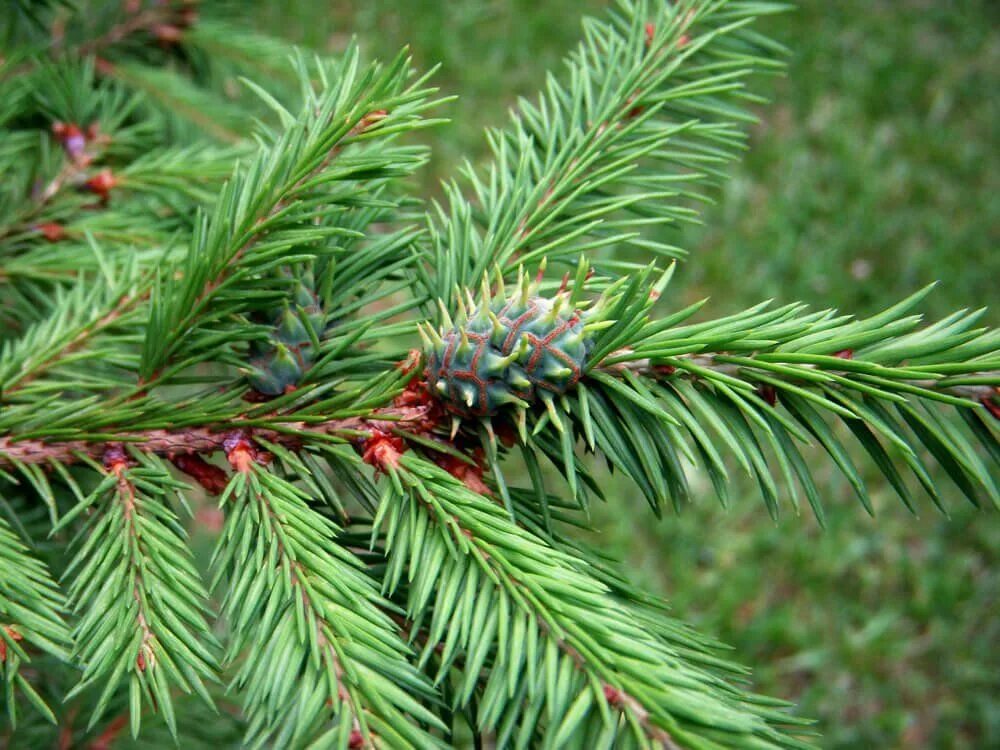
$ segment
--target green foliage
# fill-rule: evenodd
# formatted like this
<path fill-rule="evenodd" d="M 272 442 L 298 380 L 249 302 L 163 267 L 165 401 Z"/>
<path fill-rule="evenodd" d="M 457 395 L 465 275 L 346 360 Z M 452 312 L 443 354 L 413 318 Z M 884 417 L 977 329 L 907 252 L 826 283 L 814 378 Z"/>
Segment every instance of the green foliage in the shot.
<path fill-rule="evenodd" d="M 63 595 L 42 562 L 32 557 L 26 544 L 4 519 L 0 518 L 0 613 L 4 621 L 0 629 L 0 673 L 3 677 L 4 701 L 10 723 L 16 726 L 17 719 L 18 693 L 22 693 L 31 705 L 53 722 L 55 718 L 43 699 L 22 672 L 22 668 L 33 661 L 28 649 L 37 649 L 64 659 L 68 659 L 67 647 L 70 642 L 69 632 L 61 615 L 64 605 Z"/>
<path fill-rule="evenodd" d="M 96 508 L 81 531 L 82 540 L 64 575 L 72 580 L 68 588 L 69 604 L 78 616 L 72 635 L 76 648 L 73 661 L 85 666 L 78 685 L 66 697 L 90 689 L 100 693 L 87 728 L 98 722 L 121 683 L 128 683 L 132 735 L 138 736 L 144 701 L 162 715 L 172 734 L 176 734 L 177 724 L 171 693 L 175 689 L 200 695 L 210 706 L 214 704 L 204 682 L 216 679 L 218 647 L 208 625 L 209 608 L 206 591 L 195 568 L 185 534 L 164 496 L 189 488 L 172 477 L 160 460 L 133 453 L 138 466 L 127 469 L 128 457 L 123 452 L 106 455 L 107 476 L 62 520 L 61 526 L 86 509 Z"/>
<path fill-rule="evenodd" d="M 686 503 L 699 465 L 725 501 L 731 463 L 756 477 L 772 515 L 797 482 L 820 519 L 823 507 L 807 452 L 818 443 L 868 507 L 868 493 L 844 437 L 853 434 L 874 468 L 911 504 L 904 468 L 942 505 L 932 467 L 939 464 L 973 502 L 996 501 L 998 336 L 965 311 L 923 328 L 911 311 L 923 294 L 862 320 L 796 305 L 758 306 L 709 322 L 692 322 L 699 305 L 658 312 L 673 274 L 635 260 L 683 255 L 659 231 L 695 216 L 691 207 L 743 145 L 748 75 L 773 68 L 778 46 L 751 28 L 752 19 L 781 9 L 771 2 L 622 0 L 607 21 L 589 21 L 564 78 L 551 77 L 537 104 L 523 102 L 506 130 L 490 131 L 491 165 L 465 169 L 468 197 L 451 181 L 446 203 L 424 211 L 405 189 L 427 152 L 399 141 L 429 125 L 435 94 L 402 53 L 387 65 L 363 63 L 355 45 L 336 58 L 280 57 L 281 43 L 261 44 L 259 61 L 222 21 L 200 18 L 189 3 L 88 4 L 77 17 L 52 9 L 49 44 L 24 43 L 21 76 L 4 70 L 6 163 L 17 172 L 0 212 L 0 253 L 16 271 L 0 276 L 0 301 L 12 325 L 1 355 L 0 465 L 14 520 L 49 518 L 52 568 L 66 581 L 66 602 L 13 527 L 0 526 L 0 549 L 16 576 L 0 575 L 0 637 L 9 711 L 24 697 L 38 708 L 31 721 L 0 727 L 5 741 L 111 743 L 128 727 L 134 741 L 165 732 L 180 742 L 300 747 L 436 747 L 471 740 L 523 747 L 803 747 L 809 730 L 778 701 L 751 694 L 712 642 L 666 616 L 663 607 L 572 535 L 606 485 L 588 451 L 636 483 L 654 509 Z M 179 507 L 218 529 L 208 586 L 177 515 Z M 208 709 L 239 714 L 212 734 L 190 725 Z M 501 390 L 460 394 L 458 364 Z M 246 72 L 245 87 L 255 99 L 224 93 L 232 75 Z M 429 338 L 427 363 L 412 350 L 419 323 Z M 233 127 L 256 117 L 252 141 Z M 441 337 L 430 326 L 435 304 L 446 329 Z M 447 411 L 484 417 L 450 424 Z M 539 263 L 534 284 L 517 268 Z M 485 279 L 478 304 L 466 288 Z"/>
<path fill-rule="evenodd" d="M 221 499 L 231 507 L 212 565 L 229 579 L 222 611 L 234 631 L 226 661 L 242 663 L 231 685 L 243 694 L 249 723 L 246 743 L 253 748 L 271 741 L 280 746 L 297 747 L 315 736 L 317 746 L 356 746 L 355 732 L 367 746 L 376 737 L 390 747 L 437 747 L 442 744 L 418 725 L 448 729 L 423 703 L 434 700 L 434 690 L 408 660 L 410 653 L 391 617 L 394 607 L 378 595 L 377 587 L 359 559 L 338 544 L 339 529 L 332 521 L 308 505 L 313 496 L 264 468 L 235 475 Z M 289 458 L 296 472 L 309 473 L 305 466 Z"/>

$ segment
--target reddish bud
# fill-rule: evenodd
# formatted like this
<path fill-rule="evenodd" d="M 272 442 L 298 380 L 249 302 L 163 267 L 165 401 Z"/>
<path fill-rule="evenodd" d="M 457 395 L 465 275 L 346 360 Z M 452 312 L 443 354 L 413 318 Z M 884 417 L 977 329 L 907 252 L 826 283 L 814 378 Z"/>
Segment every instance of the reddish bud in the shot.
<path fill-rule="evenodd" d="M 84 152 L 86 147 L 87 139 L 82 130 L 75 123 L 65 123 L 57 121 L 52 124 L 52 133 L 60 142 L 68 156 L 73 160 L 78 162 L 85 158 Z"/>
<path fill-rule="evenodd" d="M 603 687 L 604 696 L 608 703 L 613 706 L 619 706 L 623 701 L 623 695 L 620 690 L 606 683 Z"/>
<path fill-rule="evenodd" d="M 363 133 L 383 120 L 389 115 L 388 111 L 384 109 L 379 109 L 370 112 L 363 116 L 353 130 L 355 134 Z"/>
<path fill-rule="evenodd" d="M 131 463 L 122 445 L 120 444 L 110 444 L 105 450 L 102 459 L 103 467 L 110 472 L 120 476 L 124 470 L 128 468 Z"/>
<path fill-rule="evenodd" d="M 94 58 L 95 70 L 100 74 L 106 76 L 114 76 L 116 68 L 113 63 L 104 58 L 98 56 Z"/>
<path fill-rule="evenodd" d="M 151 32 L 160 44 L 165 46 L 175 44 L 179 41 L 182 35 L 182 30 L 176 26 L 169 24 L 158 24 L 151 27 Z"/>
<path fill-rule="evenodd" d="M 7 626 L 2 626 L 8 638 L 14 641 L 19 641 L 23 640 L 23 635 L 12 625 Z M 6 640 L 4 638 L 0 638 L 0 665 L 6 660 L 8 651 Z"/>
<path fill-rule="evenodd" d="M 655 27 L 653 23 L 650 22 L 645 24 L 645 42 L 647 46 L 651 46 L 655 33 Z"/>
<path fill-rule="evenodd" d="M 227 459 L 233 468 L 242 473 L 249 472 L 253 464 L 261 461 L 261 453 L 251 441 L 246 433 L 239 431 L 234 431 L 227 436 L 223 443 L 223 449 L 226 453 Z"/>
<path fill-rule="evenodd" d="M 103 169 L 85 183 L 86 188 L 100 197 L 102 201 L 107 201 L 109 197 L 111 190 L 118 185 L 118 181 L 113 174 L 110 169 Z"/>
<path fill-rule="evenodd" d="M 669 365 L 653 365 L 651 369 L 653 373 L 659 376 L 669 377 L 676 373 L 676 367 Z"/>
<path fill-rule="evenodd" d="M 408 353 L 406 359 L 396 365 L 396 366 L 405 376 L 414 372 L 419 368 L 422 357 L 421 351 L 417 349 L 411 349 Z"/>
<path fill-rule="evenodd" d="M 113 746 L 115 741 L 121 733 L 128 725 L 128 719 L 126 715 L 121 715 L 112 720 L 101 734 L 92 741 L 88 746 L 88 750 L 110 750 Z"/>
<path fill-rule="evenodd" d="M 38 224 L 35 228 L 48 242 L 55 242 L 64 239 L 65 235 L 65 228 L 60 224 L 53 222 Z"/>
<path fill-rule="evenodd" d="M 194 479 L 211 495 L 218 495 L 224 490 L 228 482 L 228 477 L 222 469 L 205 461 L 202 457 L 196 454 L 181 454 L 171 457 L 172 463 L 181 471 Z"/>
<path fill-rule="evenodd" d="M 189 6 L 182 9 L 178 14 L 176 22 L 182 29 L 191 28 L 197 22 L 198 16 L 198 12 L 196 8 L 192 6 Z"/>
<path fill-rule="evenodd" d="M 363 444 L 361 448 L 362 460 L 378 469 L 384 470 L 390 467 L 394 468 L 398 466 L 400 456 L 406 449 L 405 441 L 400 437 L 381 430 L 375 430 L 372 434 Z"/>
<path fill-rule="evenodd" d="M 349 750 L 359 750 L 364 747 L 365 742 L 361 731 L 357 729 L 353 729 L 350 734 L 348 742 L 348 746 Z"/>
<path fill-rule="evenodd" d="M 394 400 L 394 406 L 404 408 L 421 409 L 423 412 L 419 419 L 408 420 L 406 428 L 419 433 L 428 433 L 433 431 L 440 423 L 444 415 L 442 407 L 439 401 L 431 396 L 425 380 L 419 377 L 414 377 L 403 391 Z"/>
<path fill-rule="evenodd" d="M 854 353 L 852 349 L 846 348 L 833 353 L 833 357 L 850 360 L 853 359 L 853 355 Z"/>
<path fill-rule="evenodd" d="M 996 401 L 993 396 L 984 396 L 981 400 L 982 405 L 987 409 L 994 418 L 1000 420 L 1000 402 Z"/>
<path fill-rule="evenodd" d="M 690 41 L 690 37 L 686 34 L 683 34 L 679 39 L 677 43 L 677 48 L 682 49 L 687 46 Z"/>
<path fill-rule="evenodd" d="M 777 392 L 773 386 L 769 384 L 763 384 L 757 388 L 757 395 L 759 396 L 772 407 L 776 406 L 778 398 Z"/>
<path fill-rule="evenodd" d="M 645 107 L 641 105 L 636 105 L 627 110 L 625 117 L 626 121 L 632 119 L 640 115 L 644 111 Z M 634 94 L 627 100 L 626 104 L 631 104 L 635 98 Z"/>
<path fill-rule="evenodd" d="M 472 491 L 485 496 L 491 496 L 492 492 L 483 480 L 484 469 L 480 463 L 469 463 L 456 456 L 448 454 L 442 454 L 434 459 L 439 466 L 459 480 Z"/>
<path fill-rule="evenodd" d="M 206 530 L 213 535 L 220 533 L 224 525 L 225 519 L 225 515 L 221 509 L 213 506 L 199 508 L 195 514 L 195 521 L 198 526 Z"/>
<path fill-rule="evenodd" d="M 509 448 L 513 446 L 517 443 L 518 435 L 513 425 L 507 422 L 500 422 L 495 425 L 495 432 L 501 443 L 505 447 Z M 576 323 L 571 317 L 570 326 Z"/>

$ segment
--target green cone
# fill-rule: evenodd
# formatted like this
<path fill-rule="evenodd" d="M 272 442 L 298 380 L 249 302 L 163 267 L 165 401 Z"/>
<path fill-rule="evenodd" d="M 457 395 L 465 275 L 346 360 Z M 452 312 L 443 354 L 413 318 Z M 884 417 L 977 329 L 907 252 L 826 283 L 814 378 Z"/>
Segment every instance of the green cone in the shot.
<path fill-rule="evenodd" d="M 325 327 L 325 315 L 319 298 L 314 289 L 315 283 L 311 272 L 306 272 L 298 277 L 296 285 L 291 295 L 292 303 L 286 302 L 282 308 L 271 315 L 272 331 L 265 341 L 255 343 L 251 348 L 250 368 L 248 374 L 249 383 L 257 392 L 272 396 L 280 395 L 295 387 L 315 360 L 316 355 L 313 340 L 321 337 Z"/>
<path fill-rule="evenodd" d="M 521 407 L 565 392 L 575 386 L 582 374 L 591 343 L 590 337 L 584 330 L 584 313 L 569 308 L 567 293 L 562 292 L 551 299 L 538 295 L 538 284 L 529 283 L 527 276 L 523 275 L 512 295 L 507 296 L 501 287 L 495 296 L 489 294 L 484 284 L 483 301 L 476 305 L 470 297 L 455 324 L 445 314 L 446 326 L 442 331 L 423 330 L 427 362 L 426 375 L 430 389 L 453 414 L 465 417 L 490 417 L 509 405 Z"/>

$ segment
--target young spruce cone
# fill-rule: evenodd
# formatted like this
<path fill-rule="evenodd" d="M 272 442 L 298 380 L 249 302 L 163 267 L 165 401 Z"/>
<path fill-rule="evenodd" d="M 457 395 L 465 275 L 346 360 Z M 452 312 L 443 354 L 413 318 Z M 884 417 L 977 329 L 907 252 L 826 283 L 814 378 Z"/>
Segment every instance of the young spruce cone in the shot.
<path fill-rule="evenodd" d="M 552 298 L 538 296 L 538 283 L 530 283 L 523 274 L 513 295 L 507 296 L 502 286 L 492 296 L 484 282 L 482 301 L 477 305 L 468 293 L 468 303 L 462 303 L 459 317 L 454 323 L 442 305 L 445 327 L 439 332 L 428 326 L 422 327 L 427 364 L 426 375 L 430 389 L 450 412 L 461 417 L 491 417 L 508 405 L 524 409 L 539 400 L 546 402 L 574 387 L 581 378 L 592 343 L 592 332 L 601 324 L 587 322 L 595 315 L 593 310 L 586 313 L 570 308 L 568 292 L 562 291 Z"/>
<path fill-rule="evenodd" d="M 315 291 L 315 283 L 311 272 L 306 272 L 298 277 L 291 298 L 291 303 L 287 300 L 281 309 L 273 312 L 269 321 L 274 326 L 267 340 L 252 344 L 250 363 L 247 373 L 250 385 L 259 393 L 270 396 L 276 396 L 287 392 L 295 387 L 315 360 L 316 354 L 313 341 L 321 337 L 325 327 L 325 315 L 319 298 Z"/>

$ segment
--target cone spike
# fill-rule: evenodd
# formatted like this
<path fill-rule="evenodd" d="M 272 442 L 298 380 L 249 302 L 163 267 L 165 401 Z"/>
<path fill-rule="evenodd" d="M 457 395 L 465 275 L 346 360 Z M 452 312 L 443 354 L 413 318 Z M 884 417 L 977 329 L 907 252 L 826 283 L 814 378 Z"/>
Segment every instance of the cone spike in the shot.
<path fill-rule="evenodd" d="M 552 421 L 560 433 L 564 431 L 563 423 L 556 410 L 554 399 L 549 393 L 542 393 L 541 398 Z"/>
<path fill-rule="evenodd" d="M 487 313 L 493 329 L 493 334 L 498 334 L 503 332 L 504 330 L 503 324 L 500 321 L 496 314 L 491 310 L 487 308 Z"/>
<path fill-rule="evenodd" d="M 443 300 L 438 298 L 437 302 L 441 313 L 442 319 L 446 327 L 450 328 L 454 328 L 454 323 L 447 309 Z"/>
<path fill-rule="evenodd" d="M 497 449 L 496 440 L 496 435 L 491 420 L 487 418 L 480 420 L 488 436 L 492 453 L 495 454 Z"/>
<path fill-rule="evenodd" d="M 559 311 L 558 298 L 550 302 L 546 301 L 548 308 L 541 317 L 543 321 L 549 324 L 555 324 L 559 317 Z"/>
<path fill-rule="evenodd" d="M 489 283 L 488 274 L 484 272 L 480 286 L 480 292 L 482 296 L 484 310 L 489 310 L 492 299 Z"/>
<path fill-rule="evenodd" d="M 451 422 L 450 435 L 450 440 L 454 441 L 456 435 L 461 424 L 461 419 L 456 416 L 452 416 Z"/>
<path fill-rule="evenodd" d="M 527 408 L 518 408 L 516 411 L 516 424 L 522 444 L 527 444 Z"/>
<path fill-rule="evenodd" d="M 497 397 L 497 402 L 501 404 L 511 404 L 523 409 L 529 406 L 527 402 L 511 393 L 509 391 L 501 393 Z"/>
<path fill-rule="evenodd" d="M 512 386 L 521 390 L 529 389 L 532 385 L 531 381 L 519 371 L 515 371 L 508 375 L 507 382 Z"/>
<path fill-rule="evenodd" d="M 465 293 L 468 306 L 469 313 L 471 317 L 476 311 L 477 307 L 471 289 L 466 288 Z"/>
<path fill-rule="evenodd" d="M 505 284 L 504 283 L 503 274 L 500 268 L 499 264 L 495 264 L 496 286 L 496 299 L 505 300 L 506 296 Z"/>
<path fill-rule="evenodd" d="M 566 297 L 562 295 L 557 295 L 553 301 L 553 305 L 552 309 L 554 314 L 557 315 L 561 312 L 567 301 Z"/>
<path fill-rule="evenodd" d="M 448 390 L 448 386 L 447 382 L 443 380 L 439 380 L 435 387 L 437 391 L 443 395 L 447 394 Z"/>
<path fill-rule="evenodd" d="M 507 355 L 498 355 L 491 352 L 487 352 L 485 366 L 487 371 L 494 375 L 498 375 L 512 363 L 516 360 L 516 354 L 512 353 Z"/>
<path fill-rule="evenodd" d="M 425 349 L 429 350 L 433 348 L 433 343 L 429 335 L 425 332 L 424 327 L 422 323 L 417 323 L 417 330 L 423 343 Z"/>
<path fill-rule="evenodd" d="M 425 327 L 426 333 L 437 347 L 443 347 L 445 343 L 443 339 L 435 327 L 428 322 Z"/>
<path fill-rule="evenodd" d="M 532 293 L 536 293 L 540 289 L 547 265 L 547 258 L 543 257 L 539 264 L 532 288 Z"/>
<path fill-rule="evenodd" d="M 455 295 L 459 311 L 459 324 L 463 323 L 469 319 L 469 311 L 466 307 L 465 301 L 461 292 L 457 286 Z"/>
<path fill-rule="evenodd" d="M 467 384 L 463 384 L 460 388 L 462 395 L 462 399 L 468 408 L 472 408 L 475 402 L 475 397 L 476 393 L 475 388 Z"/>
<path fill-rule="evenodd" d="M 471 348 L 471 343 L 465 328 L 463 327 L 458 329 L 460 336 L 460 344 L 458 348 L 458 352 L 465 355 Z"/>

